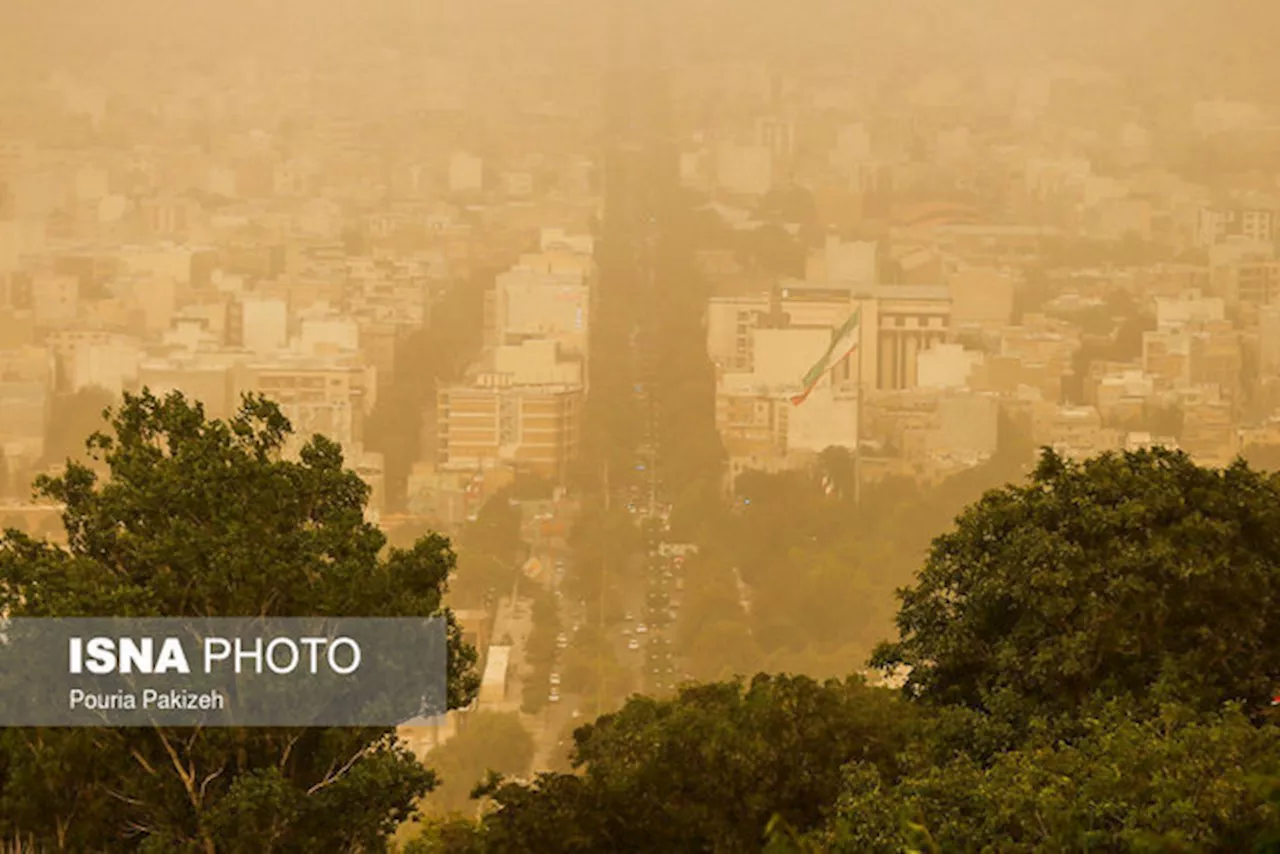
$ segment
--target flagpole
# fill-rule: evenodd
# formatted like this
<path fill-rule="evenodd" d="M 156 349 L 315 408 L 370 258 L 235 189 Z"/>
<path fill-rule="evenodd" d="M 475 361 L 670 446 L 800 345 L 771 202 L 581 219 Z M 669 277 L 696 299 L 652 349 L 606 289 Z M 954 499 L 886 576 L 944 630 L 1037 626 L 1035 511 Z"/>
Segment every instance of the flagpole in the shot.
<path fill-rule="evenodd" d="M 855 426 L 854 493 L 855 510 L 860 510 L 861 506 L 863 463 L 863 414 L 865 401 L 864 396 L 863 371 L 863 352 L 867 344 L 862 335 L 862 315 L 859 307 L 859 323 L 856 366 L 857 376 L 856 382 L 857 394 Z"/>

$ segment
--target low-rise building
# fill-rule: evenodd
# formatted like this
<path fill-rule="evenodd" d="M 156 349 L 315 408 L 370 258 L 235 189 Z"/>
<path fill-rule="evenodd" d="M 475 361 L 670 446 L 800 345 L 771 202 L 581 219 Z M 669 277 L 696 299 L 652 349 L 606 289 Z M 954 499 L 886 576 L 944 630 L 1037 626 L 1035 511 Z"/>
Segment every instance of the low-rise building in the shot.
<path fill-rule="evenodd" d="M 1228 465 L 1240 450 L 1238 433 L 1230 404 L 1221 400 L 1203 399 L 1185 402 L 1183 406 L 1183 425 L 1180 444 L 1199 464 L 1222 467 Z"/>
<path fill-rule="evenodd" d="M 1093 407 L 1055 405 L 1045 402 L 1033 408 L 1032 429 L 1033 442 L 1038 446 L 1049 446 L 1062 455 L 1074 459 L 1084 459 L 1108 451 L 1119 450 L 1128 431 L 1104 427 L 1100 413 Z"/>

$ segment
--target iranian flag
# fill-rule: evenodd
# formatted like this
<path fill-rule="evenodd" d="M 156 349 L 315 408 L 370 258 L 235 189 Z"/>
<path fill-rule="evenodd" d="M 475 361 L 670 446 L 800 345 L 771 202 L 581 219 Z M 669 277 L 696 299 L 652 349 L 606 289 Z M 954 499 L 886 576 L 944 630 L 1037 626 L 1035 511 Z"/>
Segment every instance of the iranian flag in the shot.
<path fill-rule="evenodd" d="M 860 339 L 860 308 L 855 310 L 840 328 L 833 333 L 832 341 L 825 353 L 809 370 L 802 379 L 803 391 L 790 399 L 793 404 L 798 405 L 804 402 L 823 375 L 831 371 L 858 347 Z"/>

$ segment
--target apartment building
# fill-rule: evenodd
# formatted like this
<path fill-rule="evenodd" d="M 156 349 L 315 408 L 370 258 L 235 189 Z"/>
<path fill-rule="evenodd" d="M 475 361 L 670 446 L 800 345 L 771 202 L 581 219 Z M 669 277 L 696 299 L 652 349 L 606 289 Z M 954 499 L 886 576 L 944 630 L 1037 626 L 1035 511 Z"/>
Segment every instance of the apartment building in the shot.
<path fill-rule="evenodd" d="M 558 342 L 566 354 L 586 356 L 590 310 L 590 291 L 585 269 L 555 269 L 549 261 L 547 269 L 518 268 L 496 276 L 491 317 L 491 341 L 493 345 L 513 344 L 526 339 L 546 339 Z"/>
<path fill-rule="evenodd" d="M 1211 274 L 1213 292 L 1223 298 L 1229 305 L 1238 306 L 1254 312 L 1260 307 L 1280 303 L 1280 260 L 1272 258 L 1256 258 L 1214 267 Z"/>
<path fill-rule="evenodd" d="M 787 449 L 786 441 L 790 403 L 775 396 L 749 392 L 717 391 L 715 412 L 716 426 L 729 459 L 755 462 L 785 456 Z"/>
<path fill-rule="evenodd" d="M 482 469 L 505 465 L 553 480 L 560 480 L 578 453 L 580 420 L 583 395 L 580 387 L 478 385 L 452 386 L 438 390 L 438 460 L 441 468 Z"/>
<path fill-rule="evenodd" d="M 1126 369 L 1117 372 L 1105 374 L 1099 377 L 1093 389 L 1093 402 L 1099 412 L 1103 423 L 1108 426 L 1134 425 L 1142 421 L 1156 389 L 1155 378 L 1136 369 Z"/>
<path fill-rule="evenodd" d="M 1211 246 L 1233 237 L 1241 237 L 1255 241 L 1270 242 L 1280 236 L 1280 213 L 1269 208 L 1231 207 L 1204 207 L 1198 211 L 1196 232 L 1198 245 Z"/>
<path fill-rule="evenodd" d="M 1189 380 L 1192 384 L 1217 386 L 1223 396 L 1230 401 L 1239 400 L 1242 389 L 1242 375 L 1244 359 L 1240 334 L 1230 322 L 1223 321 L 1198 325 L 1192 329 L 1189 344 Z"/>
<path fill-rule="evenodd" d="M 1108 451 L 1118 450 L 1122 445 L 1127 432 L 1104 427 L 1099 411 L 1094 407 L 1060 406 L 1045 401 L 1032 407 L 1032 435 L 1036 446 L 1048 446 L 1064 456 L 1074 459 L 1084 459 Z"/>
<path fill-rule="evenodd" d="M 1183 385 L 1190 381 L 1190 361 L 1191 335 L 1185 328 L 1173 328 L 1144 332 L 1143 337 L 1141 363 L 1143 371 L 1154 376 L 1159 387 L 1166 390 Z"/>
<path fill-rule="evenodd" d="M 59 365 L 59 391 L 72 393 L 91 386 L 97 386 L 117 395 L 135 385 L 144 350 L 142 343 L 138 338 L 106 331 L 90 330 L 66 330 L 48 336 L 47 341 L 54 351 Z"/>
<path fill-rule="evenodd" d="M 1183 425 L 1180 444 L 1200 465 L 1228 466 L 1239 450 L 1239 435 L 1230 404 L 1222 400 L 1204 399 L 1185 402 L 1183 406 Z"/>
<path fill-rule="evenodd" d="M 582 360 L 563 354 L 557 341 L 537 339 L 493 349 L 475 366 L 467 381 L 437 390 L 437 459 L 441 468 L 484 469 L 506 465 L 558 480 L 578 454 L 582 405 L 584 397 Z"/>
<path fill-rule="evenodd" d="M 750 296 L 714 297 L 709 299 L 706 313 L 707 349 L 711 361 L 721 369 L 730 372 L 750 372 L 753 368 L 752 330 L 758 326 L 762 317 L 770 312 L 770 300 L 768 294 Z"/>
<path fill-rule="evenodd" d="M 321 434 L 342 445 L 352 460 L 359 459 L 362 450 L 364 421 L 376 402 L 376 371 L 351 359 L 342 357 L 312 358 L 289 355 L 277 357 L 271 361 L 255 361 L 238 368 L 234 377 L 234 400 L 244 393 L 262 394 L 279 403 L 283 413 L 296 430 L 284 452 L 294 454 L 315 434 Z"/>
<path fill-rule="evenodd" d="M 1262 377 L 1280 377 L 1280 304 L 1265 306 L 1259 311 L 1258 325 L 1259 371 Z"/>
<path fill-rule="evenodd" d="M 867 441 L 875 443 L 889 455 L 899 457 L 911 472 L 929 479 L 940 473 L 980 462 L 995 452 L 998 438 L 999 400 L 995 394 L 973 392 L 962 389 L 921 388 L 878 393 L 870 397 L 864 426 Z"/>

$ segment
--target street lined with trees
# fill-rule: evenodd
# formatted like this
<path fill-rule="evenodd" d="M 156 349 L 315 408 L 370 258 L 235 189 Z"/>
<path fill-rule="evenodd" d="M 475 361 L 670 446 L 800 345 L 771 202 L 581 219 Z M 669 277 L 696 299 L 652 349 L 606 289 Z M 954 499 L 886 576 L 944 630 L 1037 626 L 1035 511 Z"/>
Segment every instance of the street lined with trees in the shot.
<path fill-rule="evenodd" d="M 427 829 L 421 851 L 849 851 L 1053 850 L 1280 851 L 1280 741 L 1269 703 L 1280 673 L 1274 642 L 1280 555 L 1280 480 L 1239 463 L 1223 471 L 1199 467 L 1181 452 L 1150 450 L 1070 462 L 1046 450 L 1026 481 L 989 491 L 961 513 L 952 530 L 932 542 L 920 575 L 900 591 L 896 641 L 880 645 L 872 663 L 883 672 L 905 666 L 911 674 L 901 689 L 869 687 L 858 677 L 824 681 L 782 676 L 684 686 L 673 699 L 632 698 L 622 709 L 576 731 L 572 773 L 542 774 L 533 782 L 495 782 L 486 792 L 495 808 L 477 823 Z"/>

